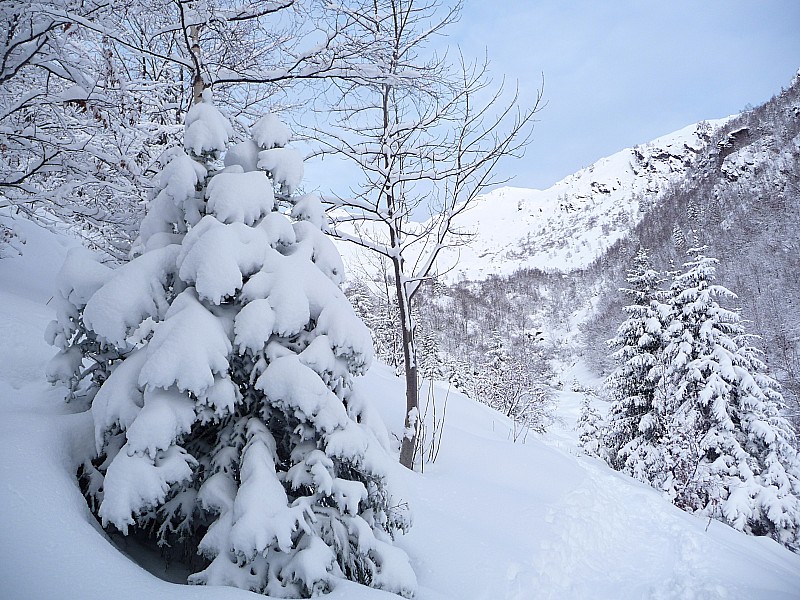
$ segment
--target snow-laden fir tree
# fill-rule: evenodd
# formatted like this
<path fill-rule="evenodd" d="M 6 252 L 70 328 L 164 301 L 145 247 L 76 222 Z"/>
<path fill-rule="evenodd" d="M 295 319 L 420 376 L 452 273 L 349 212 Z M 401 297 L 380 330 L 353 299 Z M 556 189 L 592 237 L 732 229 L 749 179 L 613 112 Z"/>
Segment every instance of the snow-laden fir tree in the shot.
<path fill-rule="evenodd" d="M 662 443 L 665 459 L 665 470 L 660 480 L 651 482 L 666 491 L 677 505 L 723 521 L 737 529 L 755 535 L 767 535 L 796 551 L 800 549 L 800 461 L 792 443 L 795 433 L 780 413 L 782 398 L 774 381 L 765 374 L 765 366 L 748 344 L 739 315 L 720 306 L 718 298 L 736 297 L 725 288 L 714 284 L 716 260 L 703 255 L 703 249 L 690 250 L 691 260 L 684 265 L 685 271 L 674 278 L 671 288 L 671 321 L 666 332 L 669 342 L 664 351 L 665 374 L 655 393 L 663 404 L 663 414 L 668 420 Z"/>
<path fill-rule="evenodd" d="M 316 197 L 292 197 L 303 173 L 301 156 L 287 146 L 290 131 L 271 114 L 253 125 L 252 138 L 228 150 L 222 171 L 213 170 L 233 131 L 228 121 L 212 103 L 210 89 L 186 116 L 185 151 L 177 151 L 160 177 L 160 191 L 150 205 L 130 262 L 112 270 L 73 252 L 60 272 L 60 317 L 49 329 L 50 340 L 61 348 L 50 369 L 50 379 L 68 382 L 72 394 L 89 397 L 95 424 L 97 458 L 83 468 L 87 496 L 104 526 L 147 538 L 161 546 L 203 555 L 201 570 L 190 577 L 191 583 L 235 586 L 278 597 L 306 597 L 332 589 L 341 577 L 410 597 L 416 580 L 404 553 L 392 545 L 392 535 L 409 524 L 387 484 L 386 454 L 369 424 L 368 406 L 353 390 L 353 376 L 366 371 L 372 359 L 371 337 L 338 287 L 343 279 L 343 262 L 323 231 L 324 214 Z"/>
<path fill-rule="evenodd" d="M 595 457 L 602 457 L 605 451 L 602 443 L 603 429 L 603 424 L 602 419 L 599 413 L 593 405 L 589 396 L 585 396 L 582 402 L 579 417 L 576 428 L 579 436 L 579 446 L 585 451 L 587 455 Z"/>
<path fill-rule="evenodd" d="M 417 334 L 420 342 L 417 352 L 417 360 L 421 377 L 430 381 L 437 380 L 446 379 L 448 374 L 447 369 L 443 355 L 439 348 L 438 340 L 436 338 L 436 334 L 428 325 L 417 325 L 419 330 Z"/>
<path fill-rule="evenodd" d="M 660 441 L 664 433 L 664 413 L 657 405 L 656 392 L 663 370 L 660 355 L 665 345 L 663 320 L 667 318 L 668 308 L 663 303 L 667 296 L 659 288 L 664 279 L 658 272 L 652 269 L 646 249 L 641 248 L 635 256 L 632 268 L 628 272 L 627 281 L 631 286 L 620 290 L 631 303 L 623 308 L 628 317 L 620 326 L 615 337 L 607 342 L 614 350 L 613 357 L 617 366 L 605 382 L 613 400 L 603 437 L 606 456 L 611 466 L 643 481 L 649 481 L 663 468 Z"/>

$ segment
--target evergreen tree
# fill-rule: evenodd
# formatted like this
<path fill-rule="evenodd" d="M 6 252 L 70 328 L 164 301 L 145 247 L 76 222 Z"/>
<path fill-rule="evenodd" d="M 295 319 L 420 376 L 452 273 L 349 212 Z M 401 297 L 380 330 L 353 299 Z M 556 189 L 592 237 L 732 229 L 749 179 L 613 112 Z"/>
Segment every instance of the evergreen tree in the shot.
<path fill-rule="evenodd" d="M 775 382 L 765 374 L 765 366 L 747 341 L 739 315 L 720 306 L 717 298 L 736 297 L 727 289 L 714 283 L 717 260 L 702 255 L 703 249 L 693 249 L 685 271 L 674 278 L 671 291 L 672 321 L 667 330 L 669 342 L 664 351 L 665 372 L 657 393 L 662 398 L 664 414 L 669 416 L 668 435 L 663 442 L 666 459 L 664 476 L 656 483 L 666 491 L 677 505 L 717 518 L 740 530 L 756 535 L 768 535 L 795 550 L 800 549 L 800 462 L 792 444 L 795 432 L 779 412 L 783 402 Z"/>
<path fill-rule="evenodd" d="M 686 251 L 687 245 L 686 239 L 680 226 L 676 224 L 673 228 L 672 239 L 673 246 L 676 251 L 682 254 Z"/>
<path fill-rule="evenodd" d="M 604 438 L 610 464 L 664 491 L 677 506 L 715 518 L 752 535 L 767 535 L 797 552 L 800 547 L 800 459 L 793 445 L 796 433 L 780 413 L 784 401 L 754 348 L 749 346 L 738 313 L 722 308 L 717 299 L 736 296 L 724 287 L 714 284 L 717 260 L 702 255 L 703 249 L 693 249 L 682 273 L 675 274 L 668 294 L 653 291 L 658 279 L 637 265 L 628 280 L 637 283 L 629 292 L 638 303 L 625 309 L 630 315 L 611 344 L 619 347 L 614 356 L 621 362 L 608 381 L 615 397 Z"/>
<path fill-rule="evenodd" d="M 185 151 L 177 151 L 161 176 L 159 193 L 150 204 L 130 261 L 114 271 L 71 256 L 62 270 L 59 319 L 50 329 L 51 340 L 62 349 L 51 367 L 51 379 L 69 382 L 74 396 L 83 390 L 91 402 L 98 457 L 84 468 L 83 482 L 91 505 L 104 526 L 148 538 L 159 546 L 202 555 L 202 569 L 191 576 L 190 583 L 235 586 L 278 597 L 308 597 L 328 590 L 342 577 L 410 597 L 416 582 L 404 553 L 391 545 L 392 535 L 409 524 L 388 488 L 384 451 L 366 425 L 368 406 L 353 390 L 352 378 L 368 369 L 373 354 L 370 336 L 341 291 L 343 264 L 331 241 L 323 234 L 324 214 L 317 198 L 293 196 L 302 175 L 302 158 L 288 146 L 289 130 L 270 114 L 252 127 L 252 138 L 233 147 L 225 155 L 225 169 L 214 169 L 233 131 L 206 91 L 186 116 Z"/>
<path fill-rule="evenodd" d="M 444 379 L 447 375 L 447 371 L 439 346 L 435 333 L 429 327 L 417 325 L 420 330 L 418 334 L 420 345 L 417 358 L 419 366 L 420 374 L 423 378 L 430 380 Z"/>
<path fill-rule="evenodd" d="M 623 309 L 628 316 L 618 329 L 616 337 L 608 342 L 615 350 L 612 356 L 618 365 L 606 381 L 614 401 L 611 407 L 604 439 L 605 452 L 612 467 L 621 470 L 642 481 L 650 481 L 656 472 L 661 469 L 660 440 L 664 433 L 664 416 L 658 409 L 655 398 L 661 375 L 660 354 L 665 344 L 663 329 L 667 308 L 662 302 L 666 296 L 657 290 L 664 278 L 651 267 L 646 248 L 637 252 L 627 278 L 630 287 L 622 290 L 631 303 Z"/>
<path fill-rule="evenodd" d="M 604 456 L 604 450 L 602 442 L 603 428 L 602 418 L 598 412 L 592 405 L 590 397 L 586 396 L 582 402 L 577 428 L 579 436 L 579 445 L 589 456 L 600 457 Z"/>

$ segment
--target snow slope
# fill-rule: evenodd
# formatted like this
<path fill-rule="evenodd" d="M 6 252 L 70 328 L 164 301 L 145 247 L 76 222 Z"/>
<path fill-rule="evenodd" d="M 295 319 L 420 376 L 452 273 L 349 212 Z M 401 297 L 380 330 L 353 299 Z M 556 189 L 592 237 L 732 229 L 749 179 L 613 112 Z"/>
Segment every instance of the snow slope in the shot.
<path fill-rule="evenodd" d="M 490 274 L 509 274 L 521 268 L 568 271 L 585 267 L 639 222 L 644 214 L 641 198 L 645 195 L 652 200 L 670 181 L 686 172 L 695 155 L 705 146 L 709 132 L 725 123 L 728 118 L 701 124 L 691 125 L 642 145 L 626 149 L 604 158 L 544 190 L 503 187 L 481 197 L 458 224 L 462 229 L 476 233 L 470 247 L 450 252 L 439 262 L 440 272 L 459 261 L 449 275 L 449 279 L 483 279 Z"/>
<path fill-rule="evenodd" d="M 649 598 L 800 598 L 800 558 L 768 539 L 747 537 L 718 522 L 709 523 L 675 509 L 651 489 L 609 470 L 601 462 L 578 455 L 572 428 L 581 398 L 580 393 L 564 392 L 560 399 L 564 428 L 524 444 L 511 442 L 510 423 L 497 413 L 458 394 L 435 387 L 440 415 L 447 397 L 446 418 L 439 458 L 421 473 L 411 473 L 397 466 L 394 474 L 413 508 L 415 527 L 398 543 L 408 551 L 419 579 L 420 600 L 564 598 L 620 599 Z M 48 302 L 53 276 L 71 241 L 42 231 L 27 222 L 14 223 L 27 240 L 21 257 L 0 258 L 0 540 L 0 598 L 8 600 L 198 598 L 218 600 L 258 598 L 249 592 L 226 588 L 180 586 L 157 578 L 132 562 L 109 542 L 89 513 L 74 481 L 74 469 L 94 444 L 90 415 L 60 401 L 64 392 L 47 386 L 42 371 L 53 350 L 42 341 L 43 330 L 53 314 Z M 397 432 L 403 419 L 403 385 L 383 365 L 376 365 L 359 384 L 374 400 L 386 422 Z M 351 584 L 341 584 L 328 598 L 360 600 L 395 596 Z"/>

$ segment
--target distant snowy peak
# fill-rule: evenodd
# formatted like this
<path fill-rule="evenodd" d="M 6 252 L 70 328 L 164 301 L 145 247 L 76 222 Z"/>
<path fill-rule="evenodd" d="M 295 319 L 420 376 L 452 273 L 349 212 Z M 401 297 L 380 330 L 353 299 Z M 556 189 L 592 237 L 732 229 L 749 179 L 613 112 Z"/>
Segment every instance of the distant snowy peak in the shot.
<path fill-rule="evenodd" d="M 507 275 L 525 267 L 567 272 L 587 266 L 640 221 L 649 203 L 674 179 L 683 175 L 709 141 L 712 132 L 730 119 L 721 119 L 692 125 L 644 144 L 625 149 L 571 175 L 545 190 L 503 187 L 481 196 L 458 223 L 460 230 L 475 234 L 469 246 L 448 250 L 439 262 L 439 272 L 449 281 L 484 279 L 491 275 Z"/>

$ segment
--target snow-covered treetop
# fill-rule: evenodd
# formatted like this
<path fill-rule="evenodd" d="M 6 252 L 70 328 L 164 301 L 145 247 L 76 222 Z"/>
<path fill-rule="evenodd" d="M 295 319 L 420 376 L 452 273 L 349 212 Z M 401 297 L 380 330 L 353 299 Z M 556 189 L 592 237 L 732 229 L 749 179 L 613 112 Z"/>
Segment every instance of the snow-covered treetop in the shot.
<path fill-rule="evenodd" d="M 228 141 L 233 135 L 233 129 L 229 121 L 213 103 L 212 89 L 208 88 L 203 91 L 202 102 L 196 104 L 189 110 L 185 121 L 184 144 L 186 150 L 195 156 L 211 156 L 215 158 L 227 148 Z"/>
<path fill-rule="evenodd" d="M 239 167 L 232 167 L 215 176 L 209 184 L 206 193 L 208 199 L 207 208 L 208 213 L 213 214 L 220 222 L 228 224 L 238 222 L 251 226 L 272 211 L 275 201 L 272 187 L 263 172 L 254 171 L 246 173 Z"/>
<path fill-rule="evenodd" d="M 718 297 L 736 298 L 735 294 L 723 286 L 714 284 L 716 276 L 717 259 L 705 256 L 706 247 L 691 248 L 687 252 L 692 259 L 684 264 L 684 272 L 675 276 L 671 288 L 675 297 L 674 302 L 685 315 L 694 314 L 704 314 L 708 310 L 714 311 L 719 318 L 729 321 L 738 319 L 729 311 L 719 308 L 713 298 Z"/>
<path fill-rule="evenodd" d="M 657 291 L 664 278 L 660 273 L 652 268 L 647 249 L 642 247 L 637 252 L 633 261 L 633 265 L 627 272 L 626 280 L 631 286 L 620 290 L 632 298 L 635 302 L 645 304 L 654 299 L 658 295 Z"/>

